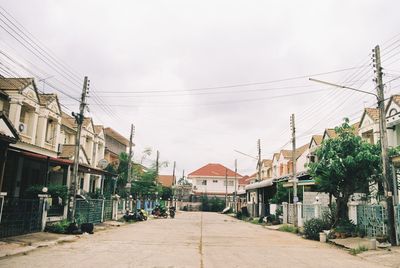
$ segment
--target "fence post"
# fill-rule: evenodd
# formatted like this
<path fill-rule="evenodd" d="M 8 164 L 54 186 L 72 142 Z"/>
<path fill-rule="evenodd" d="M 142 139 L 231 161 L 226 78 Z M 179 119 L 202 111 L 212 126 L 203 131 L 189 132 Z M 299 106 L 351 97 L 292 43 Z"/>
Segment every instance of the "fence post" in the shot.
<path fill-rule="evenodd" d="M 297 217 L 298 227 L 302 227 L 303 225 L 303 219 L 302 214 L 303 216 L 302 209 L 302 204 L 303 203 L 299 202 L 297 204 Z"/>
<path fill-rule="evenodd" d="M 314 213 L 315 218 L 320 218 L 321 216 L 321 202 L 320 204 L 319 200 L 318 200 L 313 203 L 315 208 L 314 211 L 315 215 Z"/>
<path fill-rule="evenodd" d="M 288 209 L 288 203 L 286 202 L 282 202 L 283 210 L 282 208 L 283 212 L 283 223 L 286 224 L 288 223 L 288 214 L 289 216 Z"/>
<path fill-rule="evenodd" d="M 48 199 L 49 195 L 45 194 L 39 194 L 38 196 L 40 200 L 42 203 L 42 210 L 41 231 L 44 231 L 46 225 L 47 215 L 48 203 Z"/>
<path fill-rule="evenodd" d="M 117 195 L 115 195 L 114 197 L 113 195 L 112 204 L 112 219 L 114 220 L 118 220 L 118 206 L 119 198 L 121 198 Z"/>
<path fill-rule="evenodd" d="M 104 222 L 104 216 L 105 204 L 105 200 L 103 197 L 102 201 L 102 205 L 101 216 L 101 222 Z"/>
<path fill-rule="evenodd" d="M 352 201 L 348 203 L 348 214 L 349 220 L 351 220 L 356 226 L 358 222 L 357 219 L 357 207 L 359 203 L 355 201 Z"/>

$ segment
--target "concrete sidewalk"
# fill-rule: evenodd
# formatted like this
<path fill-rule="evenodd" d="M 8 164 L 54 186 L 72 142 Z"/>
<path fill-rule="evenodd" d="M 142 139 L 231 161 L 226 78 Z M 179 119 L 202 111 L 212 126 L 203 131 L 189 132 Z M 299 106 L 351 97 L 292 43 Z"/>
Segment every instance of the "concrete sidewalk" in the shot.
<path fill-rule="evenodd" d="M 80 237 L 80 235 L 68 235 L 58 234 L 43 232 L 38 232 L 29 234 L 5 238 L 0 241 L 0 259 L 10 256 L 22 254 L 26 254 L 38 248 L 46 247 L 50 247 L 61 243 L 77 241 Z"/>
<path fill-rule="evenodd" d="M 71 235 L 59 234 L 44 232 L 37 232 L 24 235 L 10 237 L 4 238 L 0 240 L 0 259 L 11 256 L 23 254 L 30 252 L 39 248 L 56 246 L 55 245 L 64 243 L 73 242 L 77 240 L 87 236 L 89 234 L 75 235 Z M 111 221 L 107 221 L 97 225 L 96 224 L 94 229 L 94 233 L 112 228 L 119 227 L 126 224 L 123 222 Z"/>

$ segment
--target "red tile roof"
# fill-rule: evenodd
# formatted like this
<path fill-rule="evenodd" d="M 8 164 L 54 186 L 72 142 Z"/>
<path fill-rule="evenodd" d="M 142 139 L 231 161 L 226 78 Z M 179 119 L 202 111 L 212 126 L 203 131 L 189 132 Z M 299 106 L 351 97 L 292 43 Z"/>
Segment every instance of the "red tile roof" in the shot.
<path fill-rule="evenodd" d="M 233 177 L 235 176 L 235 172 L 218 163 L 214 164 L 215 163 L 210 163 L 194 171 L 187 176 L 200 176 L 219 177 L 225 177 L 226 173 L 228 177 Z M 241 177 L 242 177 L 240 174 L 236 173 L 236 176 Z"/>
<path fill-rule="evenodd" d="M 158 178 L 158 182 L 165 187 L 171 187 L 173 183 L 173 176 L 171 175 L 159 175 Z"/>
<path fill-rule="evenodd" d="M 238 184 L 239 185 L 248 185 L 249 183 L 249 177 L 250 176 L 247 175 L 243 176 L 243 177 L 239 179 Z"/>

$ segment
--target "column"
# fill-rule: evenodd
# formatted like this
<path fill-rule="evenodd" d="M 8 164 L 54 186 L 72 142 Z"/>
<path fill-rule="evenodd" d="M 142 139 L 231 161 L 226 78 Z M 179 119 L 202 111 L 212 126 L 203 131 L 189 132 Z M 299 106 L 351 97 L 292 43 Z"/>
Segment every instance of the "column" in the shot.
<path fill-rule="evenodd" d="M 282 202 L 283 216 L 283 223 L 286 224 L 288 223 L 288 203 L 286 202 Z"/>
<path fill-rule="evenodd" d="M 348 214 L 349 220 L 351 220 L 356 226 L 357 224 L 357 207 L 359 203 L 355 201 L 352 201 L 348 203 Z"/>
<path fill-rule="evenodd" d="M 58 151 L 58 146 L 60 142 L 59 139 L 60 139 L 61 129 L 61 118 L 56 124 L 56 128 L 54 134 L 54 140 L 53 145 L 54 143 L 54 150 L 57 151 Z"/>
<path fill-rule="evenodd" d="M 45 194 L 39 194 L 38 196 L 41 202 L 42 206 L 42 226 L 41 231 L 44 231 L 46 224 L 47 219 L 47 215 L 48 201 L 49 195 Z"/>
<path fill-rule="evenodd" d="M 303 225 L 302 209 L 302 204 L 303 203 L 299 202 L 297 204 L 297 217 L 298 227 L 302 227 Z"/>
<path fill-rule="evenodd" d="M 36 117 L 38 116 L 37 124 L 37 131 L 36 133 L 36 129 L 32 128 L 32 140 L 34 141 L 36 136 L 36 142 L 32 142 L 35 144 L 40 147 L 44 147 L 45 142 L 46 138 L 47 122 L 48 121 L 46 116 L 45 115 L 41 115 L 39 116 L 36 113 Z M 34 124 L 34 119 L 32 123 Z"/>
<path fill-rule="evenodd" d="M 314 211 L 315 215 L 314 214 L 315 218 L 320 218 L 321 216 L 321 203 L 319 201 L 315 201 L 313 204 L 315 207 Z"/>
<path fill-rule="evenodd" d="M 18 129 L 18 126 L 20 122 L 21 109 L 22 105 L 20 101 L 13 99 L 10 101 L 9 118 L 10 120 L 16 129 Z"/>

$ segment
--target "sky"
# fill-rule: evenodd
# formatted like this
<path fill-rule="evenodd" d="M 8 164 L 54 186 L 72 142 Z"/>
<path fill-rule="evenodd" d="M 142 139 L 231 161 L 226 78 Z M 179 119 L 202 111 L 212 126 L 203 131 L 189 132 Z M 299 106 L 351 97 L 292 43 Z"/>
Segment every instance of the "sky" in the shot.
<path fill-rule="evenodd" d="M 353 123 L 360 119 L 363 108 L 376 106 L 373 96 L 309 81 L 309 77 L 369 91 L 374 91 L 373 77 L 372 50 L 376 45 L 380 45 L 385 76 L 383 80 L 388 81 L 400 75 L 400 21 L 398 1 L 345 0 L 307 1 L 255 1 L 213 0 L 191 1 L 185 0 L 151 1 L 7 0 L 0 0 L 0 74 L 9 77 L 25 76 L 35 77 L 40 91 L 57 93 L 66 112 L 77 111 L 84 76 L 89 76 L 90 84 L 87 116 L 93 117 L 94 123 L 109 126 L 129 138 L 130 125 L 135 124 L 134 159 L 146 165 L 152 164 L 158 149 L 161 161 L 169 162 L 168 166 L 161 169 L 162 174 L 172 174 L 172 162 L 177 161 L 177 174 L 192 172 L 208 163 L 220 163 L 232 169 L 237 158 L 239 174 L 249 175 L 255 172 L 256 160 L 237 151 L 257 157 L 257 139 L 261 140 L 262 158 L 272 158 L 272 154 L 285 147 L 290 148 L 290 116 L 295 113 L 297 145 L 309 143 L 312 134 L 322 134 L 324 129 L 338 125 L 347 116 Z M 385 95 L 400 93 L 400 79 L 386 83 Z M 143 150 L 152 147 L 152 155 L 144 157 Z"/>

